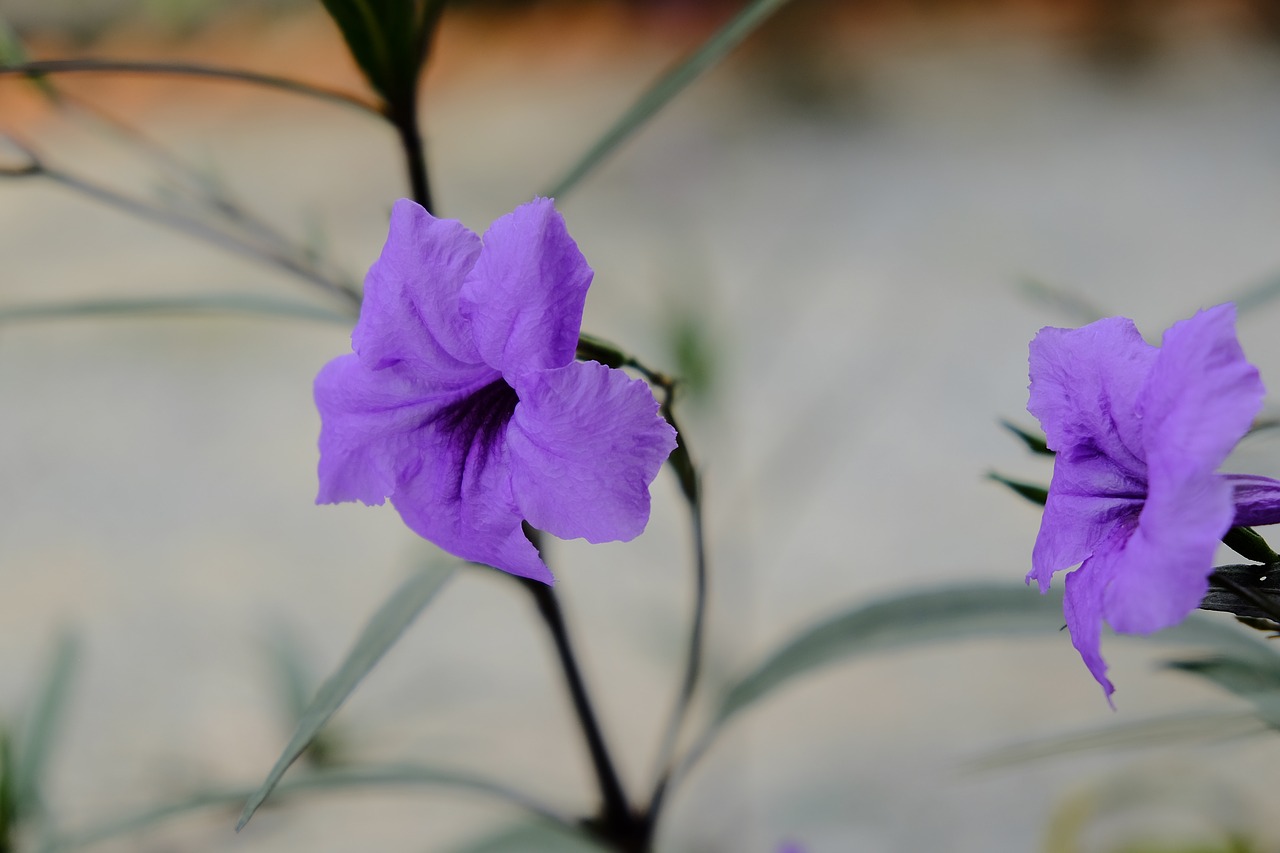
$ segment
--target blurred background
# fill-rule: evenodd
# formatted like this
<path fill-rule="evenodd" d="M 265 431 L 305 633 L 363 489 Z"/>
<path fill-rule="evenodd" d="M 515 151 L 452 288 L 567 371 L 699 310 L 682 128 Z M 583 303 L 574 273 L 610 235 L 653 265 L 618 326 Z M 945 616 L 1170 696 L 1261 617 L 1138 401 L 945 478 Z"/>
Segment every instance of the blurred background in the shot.
<path fill-rule="evenodd" d="M 1104 313 L 1131 316 L 1150 337 L 1201 307 L 1242 298 L 1241 341 L 1265 378 L 1280 375 L 1272 286 L 1280 274 L 1280 4 L 1268 1 L 798 0 L 650 123 L 558 205 L 596 273 L 583 328 L 690 380 L 682 404 L 692 450 L 705 469 L 712 583 L 707 694 L 815 618 L 894 591 L 980 578 L 1022 582 L 1039 513 L 984 477 L 989 470 L 1047 483 L 1049 471 L 996 424 L 1026 416 L 1026 344 L 1041 325 L 1078 325 Z M 75 629 L 84 647 L 49 782 L 50 808 L 67 827 L 88 826 L 206 786 L 260 782 L 292 731 L 282 658 L 324 676 L 405 571 L 433 556 L 389 508 L 315 507 L 314 372 L 348 348 L 348 329 L 331 323 L 251 318 L 136 318 L 0 324 L 0 720 L 20 717 L 61 629 Z M 1094 752 L 977 773 L 967 763 L 1008 744 L 1185 710 L 1244 707 L 1239 701 L 1158 666 L 1170 649 L 1127 637 L 1106 641 L 1118 709 L 1113 714 L 1065 636 L 1040 640 L 958 642 L 831 667 L 770 699 L 734 726 L 675 797 L 658 846 L 669 851 L 771 851 L 791 839 L 810 851 L 1277 850 L 1280 839 L 1271 796 L 1280 742 L 1273 738 Z M 31 82 L 0 78 L 0 130 L 57 167 L 134 196 L 167 197 L 171 179 L 148 145 L 164 145 L 222 193 L 357 282 L 380 248 L 391 203 L 408 190 L 389 129 L 353 110 L 234 84 L 114 75 L 68 75 L 56 81 L 76 105 L 54 110 Z M 649 83 L 737 10 L 733 2 L 580 2 L 461 2 L 446 12 L 421 100 L 438 211 L 477 229 L 551 185 Z M 338 755 L 482 769 L 572 811 L 591 801 L 590 779 L 546 643 L 521 591 L 496 572 L 472 569 L 457 577 L 334 719 L 331 745 Z M 550 557 L 609 737 L 629 782 L 644 781 L 673 692 L 689 604 L 688 525 L 667 471 L 656 482 L 650 532 L 632 544 L 554 543 Z M 331 305 L 298 279 L 125 214 L 41 177 L 0 178 L 0 306 L 88 298 L 254 292 Z M 0 12 L 34 58 L 100 57 L 218 62 L 360 92 L 367 89 L 318 3 L 192 0 L 2 0 Z M 511 810 L 446 790 L 300 796 L 233 834 L 234 810 L 199 813 L 96 849 L 126 851 L 449 851 L 519 820 Z M 1280 476 L 1280 448 L 1250 439 L 1237 468 Z M 25 163 L 20 146 L 6 145 L 2 166 Z"/>

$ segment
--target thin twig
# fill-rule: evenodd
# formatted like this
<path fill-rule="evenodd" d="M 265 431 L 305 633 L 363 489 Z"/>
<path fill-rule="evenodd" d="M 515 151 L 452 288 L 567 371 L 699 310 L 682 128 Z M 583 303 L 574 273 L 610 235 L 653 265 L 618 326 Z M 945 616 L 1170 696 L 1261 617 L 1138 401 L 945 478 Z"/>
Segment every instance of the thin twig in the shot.
<path fill-rule="evenodd" d="M 357 108 L 386 119 L 385 111 L 381 105 L 354 94 L 288 78 L 244 70 L 196 63 L 132 61 L 93 59 L 34 60 L 0 67 L 0 75 L 20 75 L 34 78 L 46 74 L 87 73 L 133 74 L 194 77 L 260 86 Z"/>

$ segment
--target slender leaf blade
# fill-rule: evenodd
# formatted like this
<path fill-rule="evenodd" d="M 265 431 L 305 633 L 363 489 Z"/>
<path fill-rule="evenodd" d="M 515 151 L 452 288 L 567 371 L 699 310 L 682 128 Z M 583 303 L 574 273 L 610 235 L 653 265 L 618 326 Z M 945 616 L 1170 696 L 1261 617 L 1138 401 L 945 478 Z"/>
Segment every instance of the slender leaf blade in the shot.
<path fill-rule="evenodd" d="M 1048 448 L 1046 439 L 1042 433 L 1036 433 L 1022 428 L 1007 420 L 1000 420 L 1001 426 L 1021 440 L 1028 449 L 1034 453 L 1040 455 L 1055 456 L 1056 452 Z"/>
<path fill-rule="evenodd" d="M 988 473 L 988 479 L 1000 483 L 1013 491 L 1020 496 L 1029 501 L 1043 507 L 1047 501 L 1048 489 L 1044 486 L 1011 479 L 992 471 Z"/>
<path fill-rule="evenodd" d="M 634 102 L 631 106 L 567 171 L 543 196 L 561 199 L 663 107 L 706 71 L 717 64 L 770 17 L 790 0 L 751 0 L 743 9 L 699 47 L 660 78 Z"/>
<path fill-rule="evenodd" d="M 454 571 L 452 566 L 435 565 L 422 569 L 397 588 L 367 624 L 343 662 L 322 686 L 302 717 L 294 734 L 263 783 L 248 800 L 236 827 L 238 832 L 276 786 L 287 769 L 304 751 L 339 707 L 438 592 Z"/>
<path fill-rule="evenodd" d="M 170 316 L 248 315 L 311 320 L 350 326 L 354 316 L 292 300 L 285 300 L 253 294 L 214 294 L 171 297 L 137 297 L 88 299 L 65 302 L 34 303 L 0 307 L 0 325 L 82 318 Z"/>
<path fill-rule="evenodd" d="M 45 673 L 43 682 L 20 740 L 16 745 L 14 760 L 14 796 L 19 814 L 28 814 L 40 808 L 41 788 L 58 730 L 65 716 L 72 681 L 81 650 L 78 636 L 66 631 L 58 638 Z"/>

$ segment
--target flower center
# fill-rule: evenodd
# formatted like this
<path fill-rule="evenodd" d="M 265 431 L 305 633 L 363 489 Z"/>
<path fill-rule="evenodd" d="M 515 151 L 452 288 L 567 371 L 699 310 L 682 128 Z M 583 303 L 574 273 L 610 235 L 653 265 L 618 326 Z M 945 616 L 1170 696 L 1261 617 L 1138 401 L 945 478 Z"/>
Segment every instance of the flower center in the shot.
<path fill-rule="evenodd" d="M 442 409 L 436 416 L 436 420 L 443 432 L 447 434 L 458 453 L 464 470 L 472 454 L 479 453 L 478 460 L 481 467 L 488 461 L 519 400 L 515 390 L 500 378 Z"/>

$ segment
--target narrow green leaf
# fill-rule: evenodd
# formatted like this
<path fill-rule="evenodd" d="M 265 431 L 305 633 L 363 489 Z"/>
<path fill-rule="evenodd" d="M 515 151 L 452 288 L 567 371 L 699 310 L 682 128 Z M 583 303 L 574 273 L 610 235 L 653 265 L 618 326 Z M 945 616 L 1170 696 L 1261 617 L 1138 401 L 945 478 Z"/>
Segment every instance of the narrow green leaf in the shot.
<path fill-rule="evenodd" d="M 708 726 L 683 761 L 676 776 L 685 774 L 701 757 L 722 728 L 733 717 L 796 678 L 828 664 L 852 660 L 865 655 L 940 642 L 953 643 L 967 638 L 1038 634 L 1048 636 L 1060 633 L 1064 625 L 1061 594 L 1055 590 L 1045 595 L 1013 583 L 980 582 L 897 595 L 842 612 L 804 630 L 766 657 L 758 666 L 730 686 Z M 1262 661 L 1274 656 L 1269 647 L 1235 625 L 1192 614 L 1181 624 L 1151 636 L 1157 642 L 1201 645 L 1223 650 L 1236 658 Z"/>
<path fill-rule="evenodd" d="M 1239 616 L 1270 619 L 1280 622 L 1280 572 L 1274 571 L 1277 567 L 1252 564 L 1237 564 L 1216 567 L 1210 577 L 1210 588 L 1200 605 L 1201 609 L 1229 612 Z"/>
<path fill-rule="evenodd" d="M 169 297 L 135 297 L 112 299 L 90 299 L 58 303 L 35 303 L 0 308 L 0 326 L 7 324 L 82 318 L 158 316 L 248 315 L 282 317 L 327 322 L 350 326 L 355 317 L 340 312 L 290 300 L 283 300 L 251 294 L 204 294 L 193 296 Z"/>
<path fill-rule="evenodd" d="M 236 828 L 241 829 L 279 782 L 286 770 L 303 752 L 338 708 L 432 599 L 452 574 L 454 568 L 437 565 L 418 571 L 395 591 L 366 625 L 350 652 L 334 674 L 323 684 L 301 719 L 293 736 L 261 786 L 247 801 Z"/>
<path fill-rule="evenodd" d="M 1047 500 L 1047 487 L 1028 483 L 1007 478 L 993 471 L 988 473 L 988 478 L 1009 488 L 1025 499 L 1040 506 L 1044 506 Z"/>
<path fill-rule="evenodd" d="M 808 628 L 766 657 L 764 661 L 730 688 L 715 716 L 718 726 L 796 677 L 836 661 L 847 661 L 863 655 L 942 641 L 952 642 L 969 637 L 1034 633 L 1049 635 L 1058 632 L 1063 624 L 1061 597 L 1056 594 L 1042 595 L 1018 583 L 980 583 L 898 595 L 846 611 Z"/>
<path fill-rule="evenodd" d="M 15 745 L 14 768 L 14 796 L 19 814 L 30 814 L 40 809 L 42 785 L 58 730 L 65 715 L 73 676 L 80 653 L 80 642 L 74 634 L 66 632 L 58 638 L 45 673 L 41 687 L 19 742 Z"/>
<path fill-rule="evenodd" d="M 18 808 L 14 790 L 14 766 L 11 736 L 7 727 L 0 725 L 0 851 L 10 851 L 15 849 L 16 843 L 14 837 L 16 833 L 18 820 Z"/>
<path fill-rule="evenodd" d="M 1007 768 L 1049 758 L 1100 750 L 1110 752 L 1119 749 L 1177 745 L 1195 741 L 1218 741 L 1265 733 L 1269 728 L 1254 713 L 1242 711 L 1204 711 L 1157 717 L 1039 739 L 997 748 L 965 764 L 964 769 L 973 772 Z"/>
<path fill-rule="evenodd" d="M 1172 661 L 1167 664 L 1168 668 L 1195 676 L 1214 684 L 1232 694 L 1248 700 L 1255 706 L 1258 717 L 1273 727 L 1280 727 L 1280 656 L 1273 655 L 1268 659 L 1263 659 L 1226 654 L 1219 654 L 1206 659 L 1185 659 Z"/>
<path fill-rule="evenodd" d="M 456 789 L 482 794 L 529 812 L 543 823 L 552 825 L 570 833 L 578 832 L 575 822 L 567 816 L 519 791 L 466 772 L 413 764 L 353 766 L 320 770 L 283 781 L 274 789 L 277 798 L 313 791 L 341 791 L 374 788 L 439 787 Z M 201 810 L 234 806 L 256 793 L 256 788 L 235 787 L 198 792 L 167 804 L 54 839 L 45 847 L 45 853 L 71 850 L 147 829 L 166 820 Z"/>
<path fill-rule="evenodd" d="M 1032 432 L 1021 428 L 1007 420 L 1001 420 L 999 424 L 1016 436 L 1034 453 L 1041 455 L 1055 456 L 1056 452 L 1048 448 L 1045 438 L 1042 433 Z"/>
<path fill-rule="evenodd" d="M 786 4 L 789 0 L 751 0 L 740 12 L 692 53 L 661 77 L 631 105 L 629 109 L 615 122 L 543 196 L 561 199 L 607 157 L 677 95 L 702 74 L 718 63 L 771 16 Z"/>

